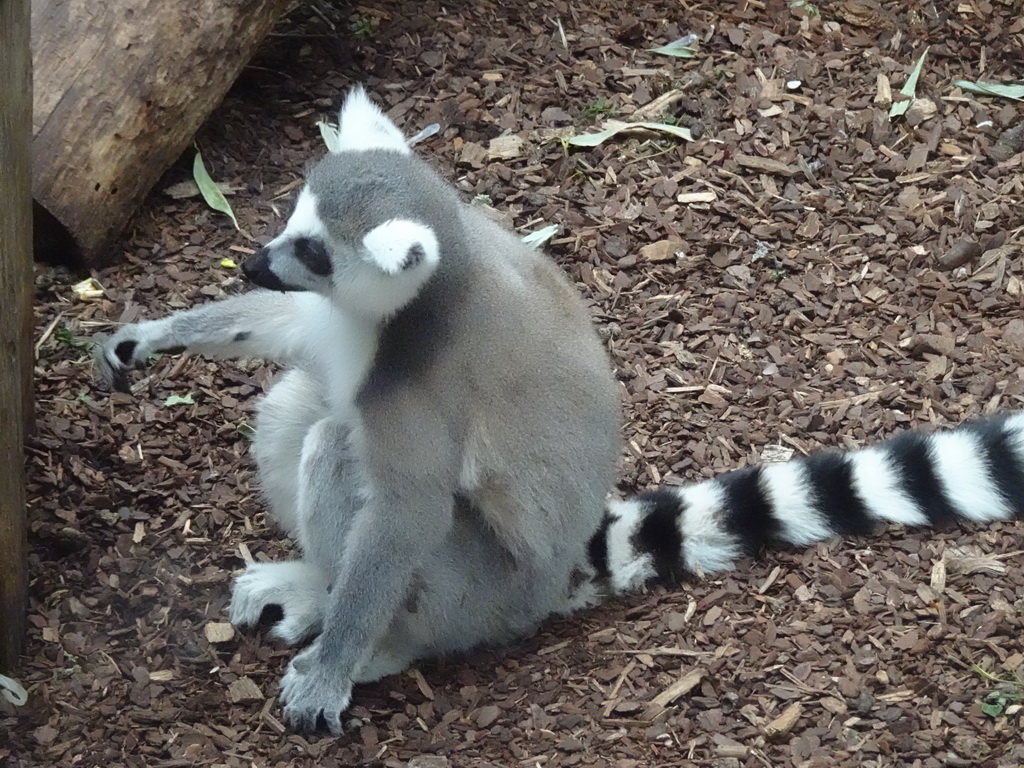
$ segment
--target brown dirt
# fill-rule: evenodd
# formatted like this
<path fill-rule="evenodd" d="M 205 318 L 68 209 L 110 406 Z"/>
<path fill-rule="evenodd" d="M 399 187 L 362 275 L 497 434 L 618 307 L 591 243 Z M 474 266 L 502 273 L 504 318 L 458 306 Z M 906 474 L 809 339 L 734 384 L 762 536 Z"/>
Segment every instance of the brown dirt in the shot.
<path fill-rule="evenodd" d="M 1024 401 L 1021 153 L 1001 158 L 1023 116 L 1018 103 L 959 93 L 954 79 L 1011 80 L 1024 62 L 1024 21 L 1015 2 L 821 2 L 810 19 L 780 1 L 731 3 L 477 2 L 403 4 L 389 0 L 343 13 L 320 4 L 285 21 L 197 139 L 214 177 L 239 187 L 232 199 L 243 232 L 196 200 L 153 193 L 118 253 L 122 265 L 97 274 L 106 297 L 79 301 L 66 274 L 38 273 L 38 430 L 30 445 L 31 636 L 19 677 L 30 690 L 30 704 L 17 712 L 0 701 L 0 766 L 609 766 L 1013 766 L 1023 764 L 1021 686 L 1000 686 L 971 666 L 1008 680 L 1024 676 L 1024 581 L 1020 526 L 905 533 L 767 555 L 724 577 L 641 594 L 546 626 L 514 647 L 435 664 L 356 690 L 349 731 L 341 738 L 308 738 L 286 732 L 278 720 L 277 681 L 291 653 L 256 635 L 211 642 L 207 627 L 224 621 L 230 579 L 247 557 L 278 558 L 289 552 L 262 512 L 245 443 L 253 401 L 269 384 L 270 367 L 168 357 L 131 396 L 107 395 L 91 383 L 85 337 L 124 322 L 209 300 L 237 287 L 236 270 L 220 265 L 225 256 L 240 260 L 279 229 L 306 163 L 323 150 L 315 123 L 332 112 L 349 83 L 364 81 L 410 134 L 437 120 L 444 129 L 422 149 L 468 198 L 489 201 L 510 224 L 526 232 L 556 222 L 562 230 L 549 248 L 591 303 L 623 382 L 626 415 L 622 489 L 688 481 L 758 460 L 767 447 L 857 446 L 911 425 L 952 423 Z M 552 134 L 629 116 L 675 87 L 682 93 L 661 118 L 690 126 L 702 137 L 691 144 L 640 135 L 568 152 Z M 895 122 L 875 102 L 879 74 L 898 92 L 926 44 L 931 45 L 918 90 L 938 111 L 917 105 Z M 671 59 L 645 50 L 692 31 L 702 39 L 695 59 Z M 663 708 L 648 709 L 654 697 L 691 672 L 696 685 Z M 487 156 L 492 138 L 522 136 L 522 151 L 511 159 Z M 963 570 L 958 547 L 990 558 Z M 162 186 L 189 178 L 189 155 Z"/>

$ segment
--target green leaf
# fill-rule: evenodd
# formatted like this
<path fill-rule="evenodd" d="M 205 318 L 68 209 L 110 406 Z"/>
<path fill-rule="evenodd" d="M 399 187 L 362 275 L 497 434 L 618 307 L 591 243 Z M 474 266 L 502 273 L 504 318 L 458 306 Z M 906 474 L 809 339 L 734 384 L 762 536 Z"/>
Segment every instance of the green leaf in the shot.
<path fill-rule="evenodd" d="M 697 37 L 691 34 L 676 40 L 658 48 L 648 49 L 652 52 L 674 57 L 683 58 L 692 58 L 696 56 Z"/>
<path fill-rule="evenodd" d="M 523 236 L 522 241 L 533 248 L 538 248 L 553 237 L 558 231 L 558 225 L 550 225 L 539 230 Z"/>
<path fill-rule="evenodd" d="M 183 396 L 175 395 L 169 396 L 164 402 L 164 406 L 170 406 L 186 404 L 190 405 L 195 404 L 191 392 Z"/>
<path fill-rule="evenodd" d="M 427 126 L 414 136 L 408 139 L 408 145 L 411 147 L 439 133 L 440 129 L 440 124 L 434 123 Z"/>
<path fill-rule="evenodd" d="M 983 712 L 993 718 L 998 717 L 1003 714 L 1005 702 L 999 701 L 1001 702 L 986 702 L 981 704 L 980 707 Z"/>
<path fill-rule="evenodd" d="M 337 127 L 320 120 L 317 124 L 324 142 L 328 150 L 333 153 L 337 153 L 341 151 L 340 134 Z"/>
<path fill-rule="evenodd" d="M 906 83 L 899 92 L 908 98 L 900 101 L 894 101 L 890 108 L 889 114 L 890 118 L 902 115 L 906 113 L 916 95 L 916 89 L 917 85 L 929 47 L 926 47 L 911 73 Z"/>
<path fill-rule="evenodd" d="M 972 671 L 982 677 L 982 678 L 991 682 L 1003 682 L 1000 678 L 994 675 L 975 663 L 970 666 Z"/>
<path fill-rule="evenodd" d="M 193 168 L 194 179 L 207 205 L 214 210 L 224 213 L 230 217 L 236 229 L 240 229 L 237 220 L 229 203 L 221 191 L 208 174 L 200 152 L 196 152 Z"/>
<path fill-rule="evenodd" d="M 22 685 L 17 681 L 0 673 L 0 694 L 5 699 L 15 706 L 22 706 L 28 701 L 28 694 Z"/>
<path fill-rule="evenodd" d="M 57 342 L 76 349 L 91 349 L 95 347 L 96 343 L 90 339 L 76 336 L 70 327 L 61 321 L 54 329 L 52 333 L 53 337 Z"/>
<path fill-rule="evenodd" d="M 610 128 L 597 133 L 580 135 L 571 137 L 566 140 L 569 145 L 588 147 L 597 146 L 619 133 L 640 130 L 647 130 L 667 133 L 687 141 L 693 141 L 693 136 L 688 128 L 660 123 L 647 122 L 623 123 L 616 121 L 607 121 Z"/>
<path fill-rule="evenodd" d="M 238 265 L 235 261 L 229 258 L 225 258 L 220 261 L 220 266 L 230 269 L 236 269 Z"/>
<path fill-rule="evenodd" d="M 978 81 L 974 82 L 970 81 L 959 80 L 954 82 L 953 85 L 967 91 L 979 94 L 1004 98 L 1020 101 L 1024 101 L 1024 84 L 1002 84 L 990 81 Z"/>
<path fill-rule="evenodd" d="M 816 18 L 820 17 L 820 11 L 818 7 L 807 0 L 792 0 L 789 6 L 791 9 L 801 11 L 809 18 Z"/>

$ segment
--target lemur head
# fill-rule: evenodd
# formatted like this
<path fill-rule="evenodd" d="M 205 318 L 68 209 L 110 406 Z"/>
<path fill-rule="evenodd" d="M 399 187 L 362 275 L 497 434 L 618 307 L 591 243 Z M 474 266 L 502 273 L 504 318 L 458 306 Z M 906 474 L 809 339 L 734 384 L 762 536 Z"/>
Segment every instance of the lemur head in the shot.
<path fill-rule="evenodd" d="M 430 278 L 440 263 L 439 228 L 451 223 L 454 197 L 451 192 L 423 162 L 413 156 L 404 135 L 358 87 L 348 95 L 341 110 L 338 146 L 314 166 L 283 232 L 243 264 L 243 271 L 255 285 L 274 290 L 303 290 L 321 293 L 345 308 L 383 318 L 406 306 Z"/>

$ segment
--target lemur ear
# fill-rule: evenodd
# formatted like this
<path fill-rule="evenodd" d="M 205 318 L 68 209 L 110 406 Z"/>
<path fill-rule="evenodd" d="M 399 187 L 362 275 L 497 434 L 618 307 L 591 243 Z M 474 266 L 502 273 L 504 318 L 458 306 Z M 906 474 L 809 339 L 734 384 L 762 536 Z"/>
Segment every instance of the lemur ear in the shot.
<path fill-rule="evenodd" d="M 376 227 L 364 236 L 363 245 L 371 262 L 375 264 L 388 275 L 396 275 L 421 266 L 432 271 L 439 261 L 439 245 L 433 229 L 417 222 L 403 219 L 392 219 Z"/>
<path fill-rule="evenodd" d="M 339 119 L 338 152 L 351 151 L 384 150 L 409 154 L 410 150 L 406 138 L 398 127 L 369 98 L 362 86 L 356 86 L 348 95 L 341 109 Z"/>

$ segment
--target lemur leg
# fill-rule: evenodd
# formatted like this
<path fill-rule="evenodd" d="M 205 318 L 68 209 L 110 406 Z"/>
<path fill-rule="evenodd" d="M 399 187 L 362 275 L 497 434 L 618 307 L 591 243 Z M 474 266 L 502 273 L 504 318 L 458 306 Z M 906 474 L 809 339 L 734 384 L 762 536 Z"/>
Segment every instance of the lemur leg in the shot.
<path fill-rule="evenodd" d="M 305 555 L 304 560 L 253 564 L 235 582 L 231 605 L 231 621 L 242 626 L 255 624 L 268 606 L 279 605 L 284 616 L 270 631 L 271 635 L 290 643 L 308 639 L 320 631 L 332 576 L 337 570 L 341 547 L 330 544 L 343 539 L 352 510 L 346 511 L 344 497 L 330 511 L 330 519 L 304 514 L 306 486 L 316 482 L 315 476 L 323 470 L 317 460 L 325 431 L 331 431 L 334 421 L 325 418 L 328 410 L 317 382 L 305 372 L 294 370 L 284 375 L 260 405 L 254 447 L 260 481 L 276 519 L 300 545 Z M 329 456 L 333 471 L 350 474 L 338 480 L 341 487 L 359 488 L 354 463 L 343 456 Z M 347 428 L 341 427 L 340 445 L 347 446 Z"/>
<path fill-rule="evenodd" d="M 304 371 L 293 369 L 283 374 L 258 405 L 253 448 L 261 489 L 276 520 L 293 540 L 300 540 L 300 529 L 298 517 L 299 476 L 304 442 L 313 426 L 327 415 L 328 409 L 321 388 L 315 379 Z"/>
<path fill-rule="evenodd" d="M 277 514 L 283 514 L 286 525 L 292 529 L 303 552 L 303 560 L 252 565 L 235 582 L 231 606 L 231 621 L 241 625 L 255 625 L 267 605 L 281 605 L 284 616 L 270 631 L 271 635 L 289 643 L 300 642 L 320 633 L 330 598 L 330 589 L 338 575 L 345 550 L 345 544 L 354 516 L 365 503 L 366 483 L 350 437 L 350 426 L 331 417 L 323 417 L 307 429 L 302 439 L 297 462 L 293 455 L 282 456 L 283 445 L 272 446 L 263 442 L 263 463 L 279 460 L 282 465 L 273 469 L 291 473 L 292 480 L 275 487 L 278 498 Z M 276 408 L 261 412 L 266 427 L 268 412 L 276 415 L 268 421 L 273 426 L 265 440 L 276 436 L 294 444 L 301 426 L 300 414 L 289 410 L 282 416 Z M 308 383 L 297 377 L 289 380 L 287 387 L 273 405 L 284 405 L 304 389 L 308 389 Z M 319 410 L 302 404 L 307 417 L 315 417 Z"/>
<path fill-rule="evenodd" d="M 298 517 L 298 540 L 305 559 L 323 572 L 332 584 L 336 581 L 346 554 L 349 535 L 357 515 L 368 501 L 369 485 L 358 447 L 354 442 L 352 425 L 330 414 L 316 422 L 309 430 L 304 439 L 297 475 L 299 482 L 297 501 Z"/>
<path fill-rule="evenodd" d="M 547 616 L 571 612 L 583 580 L 586 558 L 584 548 L 568 541 L 561 542 L 551 557 L 537 558 L 511 552 L 468 500 L 460 495 L 455 501 L 455 520 L 443 543 L 427 557 L 414 574 L 410 588 L 385 633 L 354 674 L 355 682 L 370 682 L 401 671 L 420 659 L 444 657 L 467 652 L 481 646 L 506 642 L 531 632 Z"/>
<path fill-rule="evenodd" d="M 304 488 L 311 522 L 316 519 L 320 528 L 329 521 L 336 521 L 315 543 L 324 555 L 341 553 L 320 636 L 294 658 L 280 684 L 286 719 L 300 729 L 315 729 L 320 716 L 335 734 L 341 731 L 341 714 L 349 705 L 353 678 L 380 644 L 424 560 L 441 547 L 452 523 L 452 489 L 456 487 L 458 467 L 451 458 L 459 452 L 443 422 L 410 396 L 409 402 L 387 402 L 388 414 L 397 423 L 416 423 L 420 429 L 414 441 L 407 432 L 380 430 L 364 433 L 358 425 L 319 422 L 306 443 L 315 450 L 307 463 L 310 481 Z M 348 482 L 354 469 L 366 472 L 368 493 L 354 492 Z M 357 512 L 344 525 L 339 504 Z M 415 408 L 412 414 L 401 413 L 406 408 Z"/>

